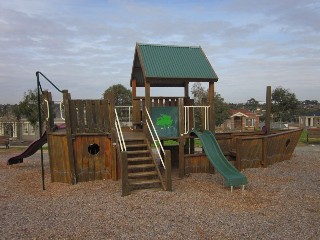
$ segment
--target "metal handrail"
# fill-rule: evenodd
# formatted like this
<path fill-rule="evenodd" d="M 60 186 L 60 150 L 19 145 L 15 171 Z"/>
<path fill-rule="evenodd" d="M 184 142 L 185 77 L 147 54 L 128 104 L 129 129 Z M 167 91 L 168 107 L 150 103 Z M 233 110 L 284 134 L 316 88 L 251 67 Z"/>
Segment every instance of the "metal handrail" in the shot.
<path fill-rule="evenodd" d="M 63 101 L 64 100 L 60 101 L 59 106 L 60 104 L 60 116 L 62 120 L 66 120 L 65 119 L 63 116 L 62 111 L 62 107 Z"/>
<path fill-rule="evenodd" d="M 147 126 L 151 135 L 153 141 L 159 155 L 162 165 L 164 168 L 165 170 L 166 168 L 164 162 L 159 149 L 154 136 L 149 124 L 148 121 L 149 120 L 152 126 L 153 130 L 155 134 L 160 147 L 163 153 L 163 156 L 165 156 L 165 152 L 158 135 L 151 118 L 149 113 L 147 109 L 148 108 L 144 108 L 146 109 L 146 111 L 148 118 L 146 120 Z"/>
<path fill-rule="evenodd" d="M 204 121 L 205 119 L 204 128 L 206 131 L 209 127 L 207 126 L 209 125 L 208 122 L 209 110 L 210 106 L 184 106 L 184 124 L 185 130 L 184 134 L 187 134 L 189 132 L 190 128 L 190 124 L 189 120 L 190 114 L 190 108 L 204 108 L 205 110 L 205 111 Z M 193 127 L 194 129 L 194 126 Z"/>
<path fill-rule="evenodd" d="M 118 116 L 116 108 L 115 110 L 114 108 L 116 117 L 115 124 L 117 133 L 120 145 L 121 151 L 126 151 L 126 147 L 122 131 L 120 124 L 120 122 Z"/>
<path fill-rule="evenodd" d="M 47 122 L 50 117 L 49 104 L 48 100 L 46 99 L 43 100 L 46 102 L 47 108 L 47 116 L 45 120 L 46 120 Z"/>
<path fill-rule="evenodd" d="M 128 122 L 131 123 L 132 126 L 132 124 L 131 115 L 133 106 L 128 106 L 130 105 L 126 106 L 115 106 L 115 108 L 127 108 L 128 110 Z"/>

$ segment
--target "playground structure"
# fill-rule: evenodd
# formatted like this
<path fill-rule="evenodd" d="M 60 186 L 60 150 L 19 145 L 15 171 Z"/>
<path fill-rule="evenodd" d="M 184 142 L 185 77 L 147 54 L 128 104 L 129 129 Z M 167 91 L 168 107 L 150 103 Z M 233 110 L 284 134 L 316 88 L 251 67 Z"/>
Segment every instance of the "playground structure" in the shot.
<path fill-rule="evenodd" d="M 245 168 L 256 167 L 266 167 L 273 163 L 289 159 L 298 141 L 302 130 L 283 131 L 278 133 L 270 131 L 271 87 L 267 87 L 267 107 L 266 132 L 215 133 L 214 118 L 214 83 L 219 80 L 201 47 L 185 47 L 141 44 L 137 44 L 135 51 L 130 82 L 132 89 L 131 128 L 122 127 L 118 115 L 118 111 L 114 103 L 112 94 L 108 95 L 106 99 L 92 100 L 72 99 L 67 90 L 57 90 L 63 94 L 65 129 L 57 129 L 53 120 L 53 104 L 51 92 L 43 91 L 46 122 L 46 131 L 50 163 L 51 178 L 52 182 L 61 182 L 73 184 L 78 182 L 105 179 L 122 180 L 122 195 L 126 196 L 134 189 L 153 187 L 160 187 L 166 190 L 172 190 L 171 175 L 171 167 L 177 167 L 180 179 L 191 173 L 213 173 L 217 169 L 225 179 L 225 186 L 232 187 L 244 187 L 247 183 L 247 179 L 240 171 Z M 204 99 L 201 106 L 194 106 L 194 100 L 189 97 L 189 82 L 203 82 L 209 84 L 208 98 Z M 151 87 L 184 87 L 184 97 L 151 97 Z M 200 109 L 202 117 L 201 127 L 195 131 L 194 112 L 196 108 Z M 196 152 L 195 139 L 200 139 L 204 152 Z M 167 140 L 173 140 L 177 142 L 177 146 L 166 146 L 162 144 Z M 137 87 L 144 87 L 144 96 L 137 96 Z M 42 73 L 37 72 L 38 84 L 40 75 L 44 77 L 49 81 Z M 19 160 L 27 154 L 16 158 Z"/>

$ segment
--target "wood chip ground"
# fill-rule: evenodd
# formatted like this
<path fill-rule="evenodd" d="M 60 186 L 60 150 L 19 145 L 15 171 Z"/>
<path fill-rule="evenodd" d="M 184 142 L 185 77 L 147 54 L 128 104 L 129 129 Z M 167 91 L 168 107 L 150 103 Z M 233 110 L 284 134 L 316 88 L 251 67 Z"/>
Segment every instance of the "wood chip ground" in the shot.
<path fill-rule="evenodd" d="M 220 174 L 193 174 L 180 180 L 173 181 L 173 192 L 151 190 L 134 192 L 129 197 L 121 197 L 121 181 L 115 181 L 109 180 L 81 183 L 74 185 L 50 182 L 49 163 L 47 153 L 45 153 L 45 180 L 46 190 L 42 192 L 40 157 L 39 152 L 27 159 L 21 164 L 10 166 L 6 166 L 6 160 L 20 150 L 12 149 L 0 149 L 0 239 L 163 239 L 320 239 L 320 145 L 297 146 L 291 160 L 275 164 L 267 168 L 247 169 L 244 172 L 249 182 L 244 192 L 237 188 L 231 193 L 229 189 L 223 186 L 223 180 Z"/>

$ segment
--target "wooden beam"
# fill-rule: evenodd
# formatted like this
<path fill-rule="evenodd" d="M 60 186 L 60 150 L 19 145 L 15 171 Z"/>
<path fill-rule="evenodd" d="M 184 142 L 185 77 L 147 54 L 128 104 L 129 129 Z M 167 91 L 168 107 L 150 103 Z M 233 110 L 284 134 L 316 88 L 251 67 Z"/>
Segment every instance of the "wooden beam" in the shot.
<path fill-rule="evenodd" d="M 65 118 L 66 128 L 66 132 L 68 151 L 70 171 L 71 182 L 72 184 L 76 184 L 77 180 L 75 166 L 75 161 L 73 147 L 72 133 L 71 124 L 70 103 L 71 99 L 70 95 L 67 90 L 63 90 L 63 99 L 65 110 Z M 61 161 L 64 161 L 62 158 Z"/>
<path fill-rule="evenodd" d="M 210 105 L 209 112 L 209 128 L 214 134 L 215 130 L 215 126 L 214 109 L 214 82 L 209 82 L 209 97 L 208 95 L 209 101 L 209 107 Z"/>
<path fill-rule="evenodd" d="M 128 167 L 127 152 L 121 152 L 121 168 L 122 186 L 122 196 L 128 196 L 130 194 L 128 182 Z"/>
<path fill-rule="evenodd" d="M 179 177 L 182 178 L 185 176 L 185 164 L 184 160 L 185 162 L 184 153 L 184 138 L 185 137 L 181 136 L 179 138 Z"/>
<path fill-rule="evenodd" d="M 271 86 L 267 86 L 266 95 L 266 115 L 265 124 L 266 130 L 266 134 L 269 134 L 270 132 L 270 127 L 271 111 Z"/>
<path fill-rule="evenodd" d="M 136 97 L 136 92 L 137 82 L 135 78 L 133 79 L 132 80 L 132 97 Z"/>
<path fill-rule="evenodd" d="M 189 97 L 189 82 L 186 82 L 184 88 L 184 97 Z"/>
<path fill-rule="evenodd" d="M 165 166 L 166 168 L 165 173 L 166 191 L 172 191 L 172 187 L 171 170 L 171 151 L 169 150 L 165 150 Z"/>
<path fill-rule="evenodd" d="M 151 100 L 150 96 L 151 94 L 150 83 L 151 82 L 147 81 L 145 83 L 145 105 L 149 112 L 150 110 L 151 104 Z"/>

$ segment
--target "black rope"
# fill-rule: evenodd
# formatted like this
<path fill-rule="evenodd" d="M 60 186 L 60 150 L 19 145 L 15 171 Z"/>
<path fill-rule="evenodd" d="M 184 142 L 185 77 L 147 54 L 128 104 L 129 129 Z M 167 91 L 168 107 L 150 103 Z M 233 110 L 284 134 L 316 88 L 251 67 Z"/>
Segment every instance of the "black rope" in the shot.
<path fill-rule="evenodd" d="M 63 93 L 62 90 L 61 90 L 51 81 L 43 74 L 39 71 L 36 72 L 37 79 L 39 79 L 39 74 L 45 78 L 55 89 L 61 93 Z M 41 84 L 40 86 L 41 90 L 41 92 L 43 92 L 41 86 Z M 40 84 L 40 81 L 39 83 Z"/>

